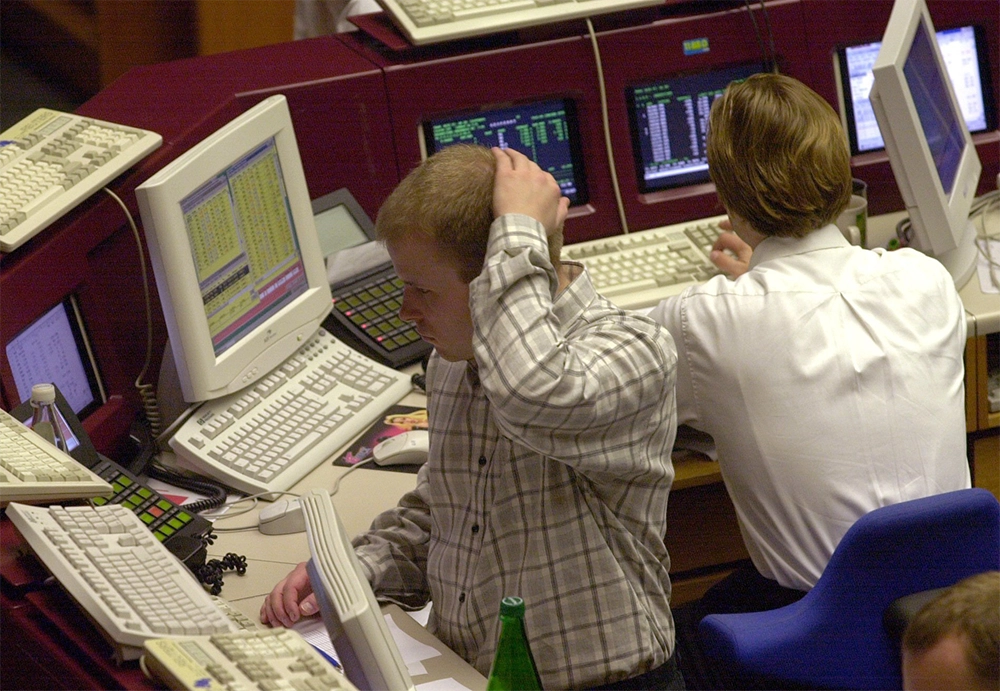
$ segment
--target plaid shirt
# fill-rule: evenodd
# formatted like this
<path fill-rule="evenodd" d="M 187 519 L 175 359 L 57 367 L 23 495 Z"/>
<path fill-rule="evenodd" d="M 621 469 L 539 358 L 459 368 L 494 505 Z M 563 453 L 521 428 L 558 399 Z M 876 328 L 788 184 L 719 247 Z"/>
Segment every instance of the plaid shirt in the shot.
<path fill-rule="evenodd" d="M 598 295 L 582 266 L 567 264 L 575 280 L 553 300 L 559 283 L 548 257 L 544 229 L 530 217 L 508 214 L 493 223 L 484 271 L 470 285 L 475 362 L 449 363 L 434 356 L 428 369 L 427 383 L 431 436 L 429 461 L 418 474 L 417 487 L 354 542 L 378 598 L 414 606 L 433 600 L 429 627 L 438 638 L 487 675 L 497 646 L 499 601 L 508 594 L 524 597 L 530 643 L 544 688 L 587 687 L 631 677 L 657 668 L 673 654 L 674 630 L 670 608 L 669 558 L 664 543 L 668 492 L 674 476 L 670 453 L 676 430 L 675 383 L 676 354 L 671 336 L 643 316 L 622 311 Z"/>

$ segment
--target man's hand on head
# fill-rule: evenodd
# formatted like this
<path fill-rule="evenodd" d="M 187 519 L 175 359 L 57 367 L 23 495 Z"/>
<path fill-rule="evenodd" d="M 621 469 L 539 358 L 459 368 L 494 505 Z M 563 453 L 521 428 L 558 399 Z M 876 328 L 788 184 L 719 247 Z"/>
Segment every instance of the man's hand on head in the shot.
<path fill-rule="evenodd" d="M 495 147 L 491 150 L 497 160 L 493 202 L 494 215 L 498 217 L 508 213 L 520 213 L 534 218 L 542 224 L 548 237 L 561 228 L 568 213 L 569 199 L 562 196 L 559 186 L 551 174 L 541 169 L 534 161 L 517 151 Z"/>

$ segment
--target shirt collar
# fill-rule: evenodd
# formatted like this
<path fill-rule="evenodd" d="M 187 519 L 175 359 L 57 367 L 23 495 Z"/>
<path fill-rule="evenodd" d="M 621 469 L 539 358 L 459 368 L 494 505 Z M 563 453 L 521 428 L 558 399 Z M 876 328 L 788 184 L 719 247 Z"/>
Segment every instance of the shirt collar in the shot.
<path fill-rule="evenodd" d="M 850 245 L 836 225 L 831 223 L 810 233 L 803 238 L 787 237 L 767 237 L 754 249 L 749 266 L 750 270 L 764 262 L 783 257 L 806 253 L 818 250 L 849 247 Z"/>

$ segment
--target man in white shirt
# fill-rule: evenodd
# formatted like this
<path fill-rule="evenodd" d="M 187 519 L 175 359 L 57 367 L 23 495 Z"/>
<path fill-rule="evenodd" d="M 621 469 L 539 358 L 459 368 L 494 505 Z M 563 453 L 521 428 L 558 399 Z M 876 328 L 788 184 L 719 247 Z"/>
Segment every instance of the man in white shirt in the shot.
<path fill-rule="evenodd" d="M 669 329 L 678 349 L 677 386 L 678 422 L 708 433 L 715 439 L 723 478 L 734 505 L 753 567 L 742 569 L 708 593 L 692 618 L 713 612 L 762 610 L 792 602 L 815 584 L 841 537 L 857 518 L 878 507 L 970 486 L 964 423 L 964 310 L 949 274 L 938 262 L 910 249 L 889 252 L 851 246 L 832 223 L 852 194 L 849 152 L 839 119 L 829 104 L 802 83 L 783 75 L 761 74 L 728 88 L 712 107 L 707 152 L 712 177 L 735 232 L 722 235 L 712 259 L 736 280 L 721 275 L 659 304 L 649 315 Z M 681 667 L 690 688 L 697 688 L 697 673 L 686 668 L 682 646 Z"/>

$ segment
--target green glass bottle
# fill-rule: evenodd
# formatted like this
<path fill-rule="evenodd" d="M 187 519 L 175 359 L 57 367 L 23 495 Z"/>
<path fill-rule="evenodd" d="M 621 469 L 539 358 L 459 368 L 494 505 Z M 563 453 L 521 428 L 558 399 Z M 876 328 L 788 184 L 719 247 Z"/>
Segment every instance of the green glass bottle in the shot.
<path fill-rule="evenodd" d="M 501 628 L 495 655 L 488 678 L 487 691 L 540 691 L 542 687 L 528 641 L 524 625 L 525 604 L 521 597 L 509 596 L 501 600 L 500 617 Z"/>

